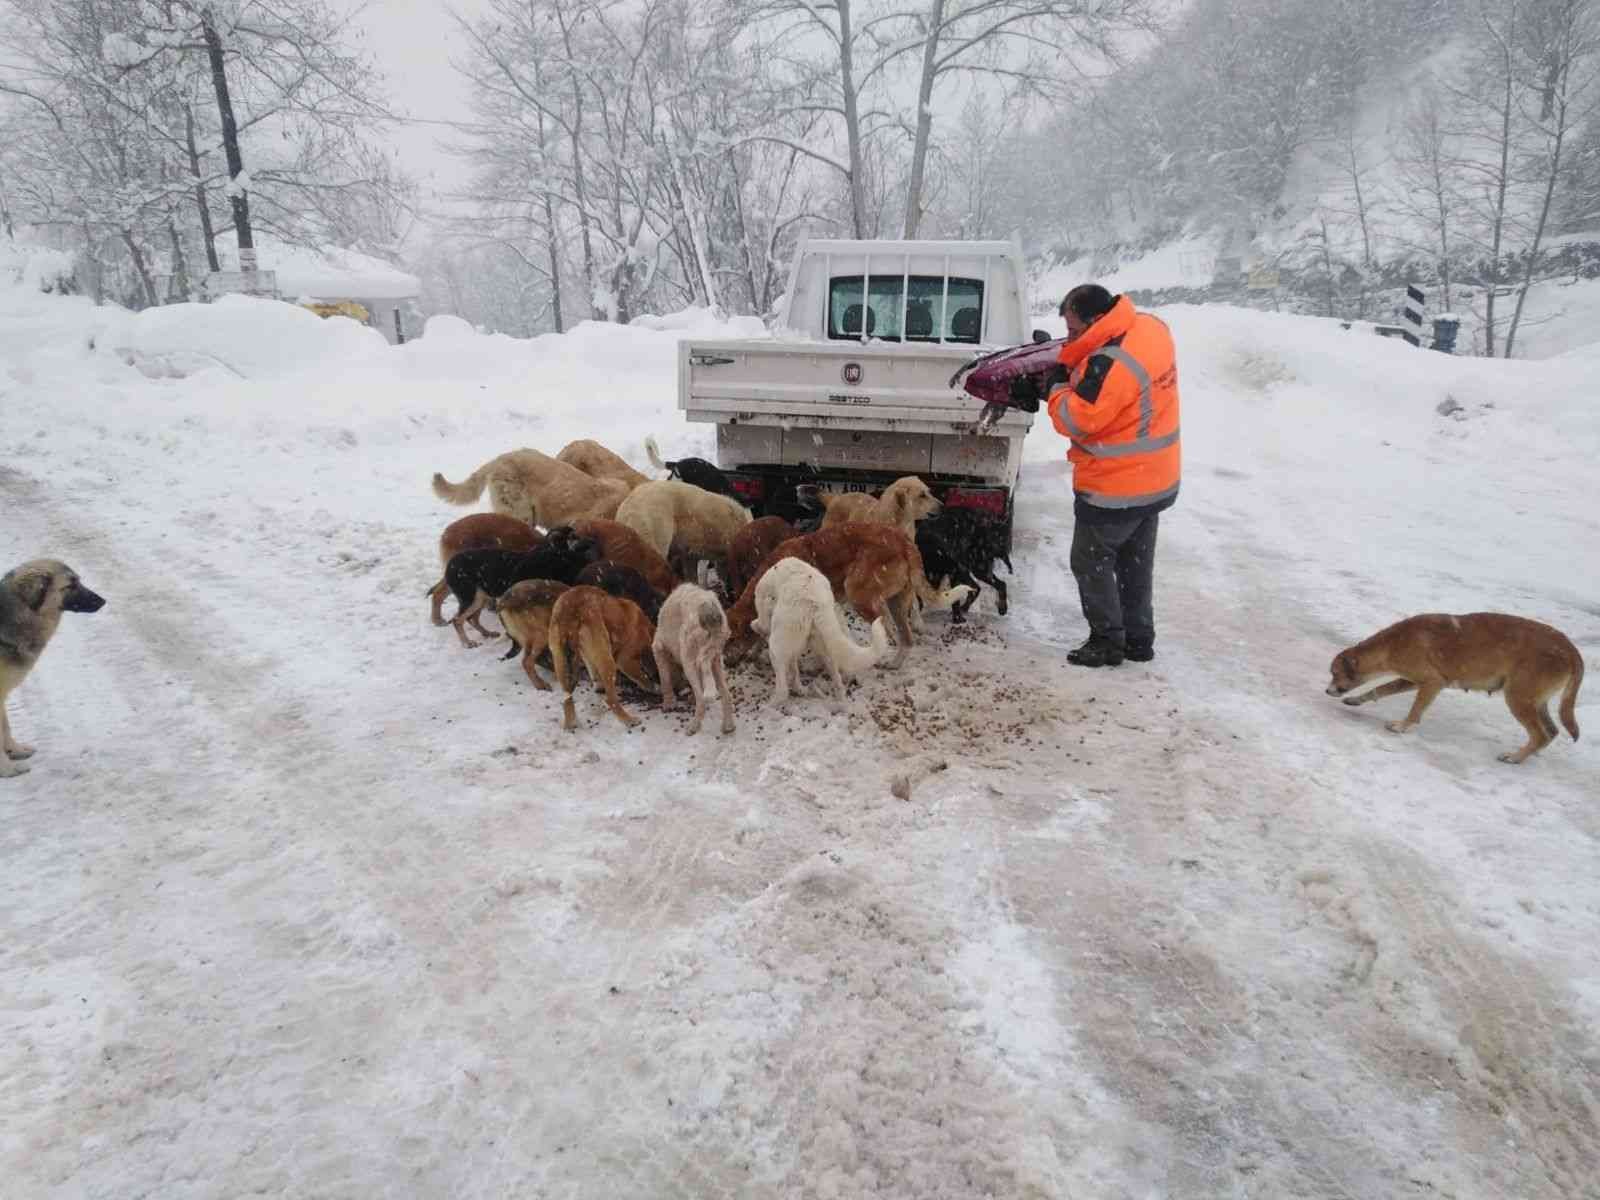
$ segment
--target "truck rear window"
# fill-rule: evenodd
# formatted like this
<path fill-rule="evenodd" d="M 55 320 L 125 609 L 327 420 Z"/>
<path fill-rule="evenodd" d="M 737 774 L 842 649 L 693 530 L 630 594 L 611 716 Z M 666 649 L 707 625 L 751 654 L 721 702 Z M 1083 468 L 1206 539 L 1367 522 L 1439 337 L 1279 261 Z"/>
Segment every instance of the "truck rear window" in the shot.
<path fill-rule="evenodd" d="M 945 276 L 911 275 L 908 280 L 898 275 L 869 276 L 864 297 L 862 275 L 832 277 L 829 284 L 828 335 L 830 339 L 853 340 L 861 338 L 864 317 L 867 336 L 890 341 L 927 342 L 978 343 L 981 332 L 983 282 L 977 279 L 949 277 L 947 303 Z"/>

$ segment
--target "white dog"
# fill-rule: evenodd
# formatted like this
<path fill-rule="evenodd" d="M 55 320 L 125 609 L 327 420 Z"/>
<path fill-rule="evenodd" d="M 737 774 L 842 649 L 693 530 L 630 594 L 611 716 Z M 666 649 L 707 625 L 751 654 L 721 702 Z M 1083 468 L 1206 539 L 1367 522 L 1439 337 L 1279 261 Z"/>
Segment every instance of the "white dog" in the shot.
<path fill-rule="evenodd" d="M 686 732 L 692 736 L 700 730 L 704 714 L 706 696 L 714 680 L 722 703 L 722 734 L 732 733 L 735 727 L 731 695 L 723 668 L 723 653 L 730 631 L 720 603 L 712 593 L 686 582 L 675 588 L 661 607 L 652 647 L 661 683 L 663 711 L 675 707 L 676 699 L 672 670 L 676 662 L 689 684 L 695 701 L 694 716 Z"/>
<path fill-rule="evenodd" d="M 755 593 L 757 616 L 750 629 L 767 639 L 777 686 L 771 703 L 776 707 L 785 704 L 791 689 L 801 694 L 810 694 L 800 681 L 799 661 L 809 645 L 823 659 L 835 685 L 836 707 L 844 702 L 844 674 L 857 675 L 891 655 L 892 649 L 883 617 L 872 623 L 870 648 L 857 645 L 845 633 L 828 579 L 818 569 L 799 558 L 787 558 L 776 563 L 762 576 Z"/>

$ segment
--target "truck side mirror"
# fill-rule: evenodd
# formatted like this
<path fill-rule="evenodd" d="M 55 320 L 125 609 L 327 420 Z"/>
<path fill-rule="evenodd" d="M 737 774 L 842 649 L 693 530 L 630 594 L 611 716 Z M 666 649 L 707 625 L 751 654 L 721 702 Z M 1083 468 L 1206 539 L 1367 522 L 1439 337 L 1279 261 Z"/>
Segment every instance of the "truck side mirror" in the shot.
<path fill-rule="evenodd" d="M 1039 344 L 1053 340 L 1052 335 L 1042 330 L 1036 329 L 1032 331 L 1031 339 L 1034 344 Z"/>

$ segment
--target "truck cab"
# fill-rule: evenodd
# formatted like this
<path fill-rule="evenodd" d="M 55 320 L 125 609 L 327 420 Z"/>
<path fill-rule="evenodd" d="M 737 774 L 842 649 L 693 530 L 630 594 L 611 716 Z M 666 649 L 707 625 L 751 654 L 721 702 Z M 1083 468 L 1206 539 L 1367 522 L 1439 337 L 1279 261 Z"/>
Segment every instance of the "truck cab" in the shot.
<path fill-rule="evenodd" d="M 765 338 L 718 341 L 685 340 L 679 346 L 679 405 L 688 420 L 716 424 L 716 463 L 755 511 L 794 519 L 805 515 L 794 499 L 796 485 L 807 484 L 824 491 L 876 491 L 903 475 L 918 475 L 947 505 L 978 510 L 1009 526 L 1024 441 L 1033 417 L 1012 409 L 980 433 L 974 428 L 982 405 L 951 381 L 958 369 L 982 353 L 1025 342 L 1029 309 L 1021 247 L 1016 239 L 995 242 L 808 240 L 798 248 L 786 292 Z"/>

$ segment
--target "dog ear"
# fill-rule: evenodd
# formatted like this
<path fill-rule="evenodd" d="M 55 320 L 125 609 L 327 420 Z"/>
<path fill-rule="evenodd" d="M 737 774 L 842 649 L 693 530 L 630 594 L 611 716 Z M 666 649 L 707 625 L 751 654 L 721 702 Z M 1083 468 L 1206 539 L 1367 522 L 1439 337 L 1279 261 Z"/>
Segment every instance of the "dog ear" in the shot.
<path fill-rule="evenodd" d="M 51 577 L 47 574 L 34 573 L 23 576 L 17 583 L 18 594 L 24 603 L 35 612 L 40 611 L 51 589 Z"/>

